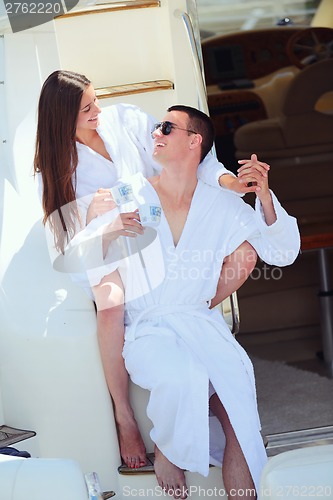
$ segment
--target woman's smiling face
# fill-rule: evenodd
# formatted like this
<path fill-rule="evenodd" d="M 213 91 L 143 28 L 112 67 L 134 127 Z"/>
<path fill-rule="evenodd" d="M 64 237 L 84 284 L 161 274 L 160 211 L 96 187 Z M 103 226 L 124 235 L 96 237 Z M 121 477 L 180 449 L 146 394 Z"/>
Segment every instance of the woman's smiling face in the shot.
<path fill-rule="evenodd" d="M 99 114 L 101 111 L 93 86 L 89 85 L 83 93 L 77 122 L 77 131 L 81 129 L 87 130 L 94 130 L 98 127 L 99 123 Z"/>

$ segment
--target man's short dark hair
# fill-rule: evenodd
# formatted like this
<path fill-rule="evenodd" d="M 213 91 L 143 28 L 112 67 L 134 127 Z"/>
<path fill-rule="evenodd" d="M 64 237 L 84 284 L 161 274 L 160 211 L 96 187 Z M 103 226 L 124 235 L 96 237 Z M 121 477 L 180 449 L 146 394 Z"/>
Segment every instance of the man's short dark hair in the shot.
<path fill-rule="evenodd" d="M 215 136 L 215 132 L 214 127 L 212 121 L 208 115 L 201 111 L 195 108 L 189 106 L 183 105 L 173 105 L 166 110 L 169 112 L 174 111 L 178 111 L 183 112 L 187 114 L 188 118 L 187 128 L 194 131 L 202 136 L 201 152 L 201 156 L 200 161 L 202 161 L 211 149 L 213 145 Z"/>

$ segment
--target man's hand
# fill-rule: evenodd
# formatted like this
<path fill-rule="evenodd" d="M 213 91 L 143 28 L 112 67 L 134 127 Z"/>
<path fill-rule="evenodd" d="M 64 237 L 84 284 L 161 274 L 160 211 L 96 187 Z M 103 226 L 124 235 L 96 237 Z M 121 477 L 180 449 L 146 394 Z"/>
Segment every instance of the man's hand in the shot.
<path fill-rule="evenodd" d="M 238 170 L 238 177 L 240 182 L 244 184 L 251 183 L 251 187 L 254 187 L 253 191 L 255 192 L 261 203 L 265 219 L 267 225 L 272 225 L 277 219 L 271 194 L 269 189 L 268 178 L 269 165 L 263 162 L 259 162 L 256 154 L 252 154 L 250 160 L 239 160 L 238 162 L 241 166 Z"/>
<path fill-rule="evenodd" d="M 229 189 L 238 193 L 243 194 L 254 192 L 258 193 L 262 188 L 264 179 L 267 179 L 267 174 L 270 168 L 268 164 L 257 161 L 257 157 L 254 153 L 249 160 L 239 160 L 238 163 L 242 165 L 238 171 L 238 177 L 226 174 L 222 175 L 219 179 L 219 182 L 222 187 Z"/>
<path fill-rule="evenodd" d="M 266 195 L 269 191 L 268 180 L 268 171 L 270 170 L 270 166 L 263 162 L 259 162 L 256 154 L 252 154 L 251 159 L 241 160 L 237 161 L 241 166 L 238 170 L 238 178 L 240 183 L 252 189 L 251 191 L 255 192 L 260 199 L 262 195 Z"/>

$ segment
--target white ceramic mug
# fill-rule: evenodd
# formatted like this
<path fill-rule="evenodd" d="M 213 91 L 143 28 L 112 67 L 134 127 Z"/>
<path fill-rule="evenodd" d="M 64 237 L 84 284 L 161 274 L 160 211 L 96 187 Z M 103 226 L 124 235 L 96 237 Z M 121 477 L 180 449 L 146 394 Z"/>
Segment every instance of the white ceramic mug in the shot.
<path fill-rule="evenodd" d="M 159 225 L 161 217 L 161 207 L 158 205 L 148 204 L 144 204 L 139 206 L 139 212 L 141 224 L 144 226 L 149 226 L 151 227 Z"/>
<path fill-rule="evenodd" d="M 112 196 L 117 205 L 120 205 L 133 201 L 133 193 L 132 186 L 131 184 L 127 184 L 123 183 L 125 184 L 120 184 L 115 186 L 110 189 Z"/>

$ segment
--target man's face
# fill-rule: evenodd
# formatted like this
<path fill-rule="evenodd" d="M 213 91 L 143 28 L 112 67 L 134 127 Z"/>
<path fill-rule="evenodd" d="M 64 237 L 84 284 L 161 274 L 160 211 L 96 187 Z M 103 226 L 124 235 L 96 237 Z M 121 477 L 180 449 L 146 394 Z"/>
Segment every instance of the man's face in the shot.
<path fill-rule="evenodd" d="M 160 127 L 153 132 L 154 144 L 153 158 L 158 162 L 162 164 L 166 162 L 176 162 L 186 158 L 192 138 L 192 133 L 188 133 L 188 117 L 186 113 L 178 111 L 171 111 L 166 114 Z M 169 122 L 166 125 L 165 122 Z"/>

